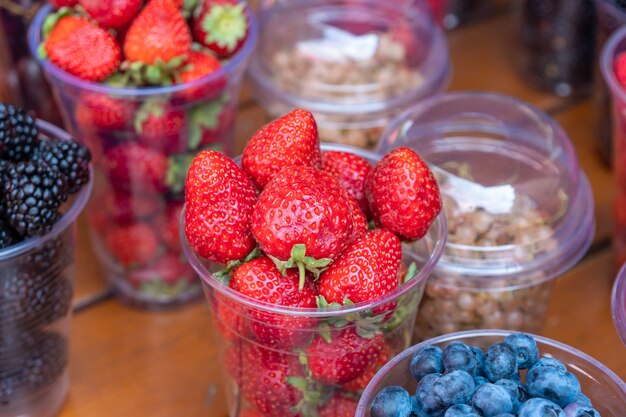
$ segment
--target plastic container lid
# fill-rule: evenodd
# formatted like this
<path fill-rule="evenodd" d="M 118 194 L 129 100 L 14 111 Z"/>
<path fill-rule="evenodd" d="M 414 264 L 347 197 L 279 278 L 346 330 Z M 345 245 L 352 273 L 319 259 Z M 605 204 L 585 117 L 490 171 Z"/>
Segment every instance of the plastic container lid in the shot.
<path fill-rule="evenodd" d="M 433 20 L 427 2 L 413 4 L 409 7 L 398 7 L 396 3 L 382 0 L 296 0 L 277 4 L 262 13 L 260 20 L 262 29 L 259 36 L 259 43 L 251 58 L 249 72 L 257 99 L 268 109 L 275 102 L 280 102 L 288 108 L 303 107 L 315 113 L 356 115 L 406 106 L 443 89 L 449 78 L 449 60 L 445 36 Z"/>
<path fill-rule="evenodd" d="M 448 220 L 448 243 L 435 272 L 439 276 L 464 276 L 475 280 L 514 279 L 517 285 L 535 285 L 559 275 L 574 265 L 586 253 L 594 234 L 594 204 L 589 183 L 580 169 L 573 146 L 560 126 L 542 111 L 516 99 L 503 95 L 484 92 L 465 92 L 442 95 L 420 103 L 395 119 L 383 136 L 378 148 L 379 154 L 401 146 L 413 148 L 429 163 L 438 179 Z"/>
<path fill-rule="evenodd" d="M 618 273 L 613 288 L 611 300 L 613 321 L 616 329 L 624 345 L 626 346 L 626 264 L 625 262 L 620 271 Z"/>

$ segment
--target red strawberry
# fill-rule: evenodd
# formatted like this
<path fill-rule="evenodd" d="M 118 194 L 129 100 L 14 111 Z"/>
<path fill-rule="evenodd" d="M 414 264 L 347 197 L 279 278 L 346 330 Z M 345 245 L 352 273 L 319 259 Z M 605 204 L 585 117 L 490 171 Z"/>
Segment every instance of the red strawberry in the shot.
<path fill-rule="evenodd" d="M 179 79 L 180 83 L 189 83 L 214 73 L 221 69 L 221 63 L 216 57 L 209 53 L 198 51 L 191 51 L 189 58 L 179 74 Z M 215 99 L 221 95 L 226 85 L 227 80 L 224 76 L 220 76 L 199 86 L 187 89 L 182 92 L 182 96 L 186 101 Z"/>
<path fill-rule="evenodd" d="M 350 196 L 347 196 L 351 207 L 351 211 L 353 222 L 353 236 L 351 240 L 353 240 L 357 238 L 369 230 L 367 219 L 362 211 L 359 206 L 356 200 Z"/>
<path fill-rule="evenodd" d="M 617 55 L 614 61 L 614 67 L 615 75 L 618 81 L 622 86 L 624 88 L 626 88 L 626 52 L 622 52 Z"/>
<path fill-rule="evenodd" d="M 337 303 L 342 304 L 347 299 L 356 304 L 383 296 L 397 287 L 398 283 L 398 274 L 402 258 L 402 252 L 400 240 L 390 231 L 383 229 L 375 229 L 365 233 L 344 250 L 341 256 L 332 263 L 329 268 L 320 275 L 319 286 L 320 293 L 328 303 Z"/>
<path fill-rule="evenodd" d="M 234 342 L 251 337 L 251 333 L 249 320 L 244 310 L 237 303 L 218 293 L 214 292 L 211 300 L 213 309 L 213 324 L 220 334 L 227 340 Z"/>
<path fill-rule="evenodd" d="M 47 56 L 51 63 L 79 78 L 95 82 L 102 81 L 117 71 L 121 61 L 121 50 L 113 35 L 82 17 L 70 16 L 61 17 L 48 34 L 44 46 Z"/>
<path fill-rule="evenodd" d="M 258 412 L 252 409 L 248 408 L 247 408 L 243 410 L 242 411 L 238 417 L 265 417 L 262 415 Z"/>
<path fill-rule="evenodd" d="M 183 57 L 185 61 L 191 50 L 191 35 L 186 22 L 180 12 L 172 2 L 165 0 L 150 0 L 133 21 L 126 34 L 123 47 L 124 53 L 127 59 L 132 62 L 139 62 L 149 65 L 157 64 L 157 59 L 164 63 L 168 63 L 175 58 Z"/>
<path fill-rule="evenodd" d="M 339 393 L 335 393 L 323 406 L 319 408 L 318 413 L 319 417 L 354 417 L 356 411 L 357 403 L 355 399 Z"/>
<path fill-rule="evenodd" d="M 304 268 L 308 269 L 315 273 L 338 257 L 349 243 L 353 233 L 352 209 L 347 195 L 334 176 L 315 168 L 298 166 L 293 166 L 285 169 L 275 176 L 262 192 L 252 214 L 252 232 L 261 249 L 268 255 L 286 263 L 279 268 L 298 266 L 300 271 L 301 285 L 304 281 Z"/>
<path fill-rule="evenodd" d="M 243 168 L 259 188 L 264 187 L 272 177 L 286 166 L 303 166 L 321 168 L 321 154 L 317 126 L 312 114 L 306 110 L 296 109 L 288 114 L 266 125 L 254 134 L 244 150 L 242 161 Z"/>
<path fill-rule="evenodd" d="M 392 355 L 391 349 L 388 344 L 384 343 L 381 352 L 378 358 L 375 363 L 371 366 L 360 376 L 344 385 L 343 384 L 343 389 L 351 392 L 360 393 L 369 383 L 373 378 L 380 368 L 386 364 L 390 359 Z"/>
<path fill-rule="evenodd" d="M 105 2 L 100 0 L 78 0 L 79 3 L 92 18 L 97 21 L 99 25 L 105 28 L 111 28 L 115 29 L 123 27 L 133 19 L 141 7 L 142 0 L 110 0 Z"/>
<path fill-rule="evenodd" d="M 94 129 L 99 130 L 121 130 L 130 125 L 131 119 L 135 111 L 133 103 L 127 100 L 110 97 L 103 94 L 93 93 L 87 93 L 81 95 L 75 110 L 75 116 L 77 124 L 82 131 L 89 131 Z"/>
<path fill-rule="evenodd" d="M 284 354 L 246 343 L 242 348 L 242 378 L 241 391 L 245 399 L 265 417 L 294 417 L 299 415 L 295 408 L 303 398 L 303 393 L 290 383 L 291 378 L 303 378 L 303 370 L 297 355 Z"/>
<path fill-rule="evenodd" d="M 247 37 L 248 29 L 248 22 L 246 12 L 244 7 L 244 3 L 239 3 L 235 0 L 201 0 L 201 3 L 195 12 L 192 22 L 192 28 L 195 40 L 202 44 L 217 54 L 220 59 L 225 59 L 235 54 L 241 47 Z"/>
<path fill-rule="evenodd" d="M 186 137 L 186 115 L 184 111 L 163 103 L 146 102 L 139 110 L 136 114 L 134 123 L 136 132 L 138 133 L 138 141 L 145 146 L 155 149 L 161 150 L 167 154 L 183 152 L 187 148 Z"/>
<path fill-rule="evenodd" d="M 50 4 L 56 8 L 67 7 L 72 7 L 78 4 L 78 0 L 47 0 L 49 4 Z"/>
<path fill-rule="evenodd" d="M 127 142 L 118 145 L 110 149 L 105 155 L 105 168 L 111 182 L 123 190 L 133 190 L 148 193 L 156 191 L 164 191 L 166 188 L 166 177 L 168 169 L 168 161 L 166 156 L 162 153 L 145 147 L 135 142 Z"/>
<path fill-rule="evenodd" d="M 164 214 L 157 222 L 157 226 L 162 240 L 169 249 L 175 253 L 181 253 L 181 245 L 179 231 L 183 206 L 182 204 L 174 203 L 170 203 L 163 214 Z"/>
<path fill-rule="evenodd" d="M 369 216 L 369 209 L 365 191 L 366 180 L 371 168 L 370 163 L 365 159 L 354 153 L 337 151 L 327 151 L 322 154 L 322 161 L 323 169 L 337 177 L 342 187 L 357 201 L 360 208 L 365 215 Z"/>
<path fill-rule="evenodd" d="M 206 150 L 197 155 L 189 168 L 185 192 L 186 209 L 185 214 L 185 233 L 190 244 L 199 256 L 215 262 L 225 263 L 243 258 L 251 252 L 255 245 L 250 228 L 251 218 L 257 195 L 255 187 L 239 166 L 226 156 L 216 151 Z"/>
<path fill-rule="evenodd" d="M 165 287 L 170 286 L 175 286 L 180 283 L 184 283 L 183 290 L 189 284 L 195 283 L 197 279 L 196 275 L 189 265 L 180 259 L 180 256 L 169 253 L 159 257 L 154 263 L 132 272 L 129 277 L 129 281 L 137 287 L 144 285 L 149 285 L 156 282 L 165 284 Z"/>
<path fill-rule="evenodd" d="M 366 186 L 366 193 L 374 221 L 380 227 L 386 228 L 397 234 L 403 241 L 414 241 L 423 237 L 427 232 L 431 224 L 439 213 L 441 208 L 441 199 L 438 185 L 432 173 L 422 159 L 412 150 L 408 148 L 397 148 L 386 155 L 374 166 L 368 178 Z"/>
<path fill-rule="evenodd" d="M 105 237 L 106 244 L 112 257 L 123 266 L 127 268 L 131 268 L 141 266 L 156 258 L 159 251 L 159 243 L 155 232 L 149 224 L 141 222 L 137 222 L 132 224 L 121 226 L 110 227 Z"/>
<path fill-rule="evenodd" d="M 382 349 L 383 337 L 380 333 L 369 339 L 360 337 L 352 326 L 337 332 L 332 333 L 330 342 L 325 340 L 318 334 L 307 348 L 306 352 L 309 368 L 314 379 L 326 384 L 345 384 L 362 375 L 377 359 Z"/>
<path fill-rule="evenodd" d="M 126 223 L 138 220 L 145 220 L 155 216 L 161 211 L 161 199 L 153 195 L 142 195 L 132 194 L 126 191 L 113 189 L 108 191 L 98 199 L 93 199 L 97 202 L 93 206 L 95 210 L 100 210 L 105 212 L 111 219 L 114 223 Z"/>
<path fill-rule="evenodd" d="M 235 269 L 229 282 L 229 286 L 242 294 L 261 302 L 277 306 L 304 308 L 315 308 L 317 291 L 311 279 L 307 279 L 302 290 L 299 290 L 299 276 L 297 270 L 289 269 L 284 277 L 278 270 L 272 261 L 266 257 L 260 257 L 247 262 Z M 293 349 L 303 346 L 310 340 L 311 330 L 315 324 L 314 319 L 254 311 L 250 313 L 254 319 L 252 326 L 257 341 L 264 345 L 279 348 L 283 350 Z"/>

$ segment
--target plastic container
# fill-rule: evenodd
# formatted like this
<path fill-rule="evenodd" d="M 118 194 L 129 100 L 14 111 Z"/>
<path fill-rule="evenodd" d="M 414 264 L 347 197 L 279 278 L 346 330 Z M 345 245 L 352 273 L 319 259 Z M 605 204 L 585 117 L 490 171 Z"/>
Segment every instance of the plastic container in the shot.
<path fill-rule="evenodd" d="M 615 75 L 614 68 L 615 57 L 626 50 L 626 28 L 621 28 L 610 37 L 602 51 L 600 64 L 602 70 L 602 74 L 612 96 L 613 140 L 613 167 L 618 189 L 616 199 L 614 203 L 615 223 L 614 245 L 616 253 L 616 264 L 619 268 L 626 260 L 626 123 L 626 89 L 620 84 Z"/>
<path fill-rule="evenodd" d="M 376 301 L 356 304 L 349 307 L 317 309 L 301 309 L 275 306 L 255 301 L 229 288 L 211 274 L 215 266 L 199 258 L 188 245 L 183 237 L 183 248 L 188 260 L 201 277 L 206 297 L 211 309 L 220 362 L 223 366 L 224 383 L 225 395 L 228 400 L 230 417 L 235 417 L 254 404 L 264 417 L 289 417 L 298 414 L 290 409 L 304 398 L 301 391 L 285 384 L 285 377 L 305 377 L 311 375 L 309 364 L 323 362 L 329 371 L 352 362 L 357 369 L 365 363 L 369 366 L 365 373 L 371 377 L 382 362 L 409 346 L 415 315 L 426 280 L 441 255 L 445 241 L 445 217 L 439 215 L 424 238 L 414 243 L 404 245 L 403 263 L 408 267 L 411 262 L 416 263 L 418 273 L 407 282 Z M 309 383 L 305 401 L 309 407 L 321 410 L 328 398 L 347 393 L 358 394 L 370 379 L 358 372 L 356 380 L 342 381 L 343 385 L 332 384 L 321 380 Z M 309 344 L 322 343 L 322 338 L 329 337 L 335 342 L 344 336 L 351 341 L 348 346 L 324 355 L 307 353 Z M 381 156 L 351 147 L 322 144 L 322 150 L 340 150 L 354 152 L 375 163 Z M 258 335 L 276 335 L 270 343 Z M 281 398 L 275 402 L 281 406 L 269 406 L 272 396 Z M 360 352 L 370 351 L 365 359 L 359 359 Z M 273 391 L 266 397 L 269 385 Z M 184 237 L 184 224 L 180 232 Z"/>
<path fill-rule="evenodd" d="M 419 153 L 430 165 L 439 183 L 448 224 L 448 238 L 444 253 L 427 285 L 418 313 L 414 340 L 418 341 L 454 331 L 490 328 L 538 332 L 542 325 L 550 298 L 554 279 L 572 267 L 588 249 L 594 235 L 594 205 L 590 186 L 579 166 L 574 148 L 565 133 L 554 120 L 538 109 L 511 97 L 487 92 L 462 92 L 439 96 L 415 106 L 396 119 L 385 133 L 377 152 L 383 154 L 396 147 L 407 146 Z"/>
<path fill-rule="evenodd" d="M 89 212 L 93 242 L 106 276 L 123 301 L 142 307 L 157 308 L 180 305 L 201 297 L 201 285 L 194 272 L 185 262 L 181 252 L 178 231 L 179 217 L 184 198 L 184 182 L 189 164 L 200 149 L 213 148 L 231 155 L 234 144 L 234 128 L 239 90 L 248 57 L 256 42 L 257 24 L 253 13 L 246 5 L 249 18 L 249 35 L 240 50 L 216 72 L 192 82 L 168 87 L 116 88 L 81 80 L 61 70 L 45 60 L 39 61 L 55 90 L 68 129 L 91 148 L 94 155 L 97 181 Z M 34 55 L 40 42 L 41 24 L 51 9 L 45 6 L 37 15 L 29 30 L 29 45 Z M 147 120 L 160 112 L 170 116 L 166 129 L 153 129 Z"/>
<path fill-rule="evenodd" d="M 487 14 L 493 10 L 497 4 L 497 0 L 447 0 L 447 12 L 443 20 L 443 24 L 446 29 L 453 29 L 463 24 L 476 19 Z"/>
<path fill-rule="evenodd" d="M 0 417 L 48 417 L 56 414 L 64 402 L 69 384 L 67 368 L 73 286 L 75 272 L 76 220 L 86 204 L 91 191 L 91 180 L 64 206 L 64 213 L 47 235 L 27 239 L 0 251 Z M 38 121 L 38 127 L 42 136 L 71 140 L 68 134 L 46 122 Z"/>
<path fill-rule="evenodd" d="M 620 270 L 614 283 L 611 300 L 613 321 L 617 332 L 626 347 L 626 261 Z"/>
<path fill-rule="evenodd" d="M 513 14 L 515 30 L 515 37 L 518 41 L 516 52 L 517 68 L 523 79 L 533 87 L 564 97 L 583 94 L 590 92 L 595 59 L 595 13 L 593 0 L 586 0 L 574 2 L 565 0 L 525 0 L 513 2 L 514 7 Z"/>
<path fill-rule="evenodd" d="M 595 111 L 594 118 L 597 131 L 596 136 L 597 147 L 604 162 L 609 166 L 612 162 L 612 127 L 611 94 L 601 73 L 600 66 L 596 64 L 595 68 L 596 72 L 594 76 L 593 97 Z M 598 52 L 600 52 L 608 39 L 613 32 L 626 23 L 626 2 L 619 6 L 620 0 L 594 0 L 596 9 L 597 19 L 596 43 Z"/>
<path fill-rule="evenodd" d="M 613 372 L 604 365 L 588 355 L 565 344 L 540 336 L 534 336 L 538 346 L 540 355 L 553 357 L 566 365 L 568 371 L 576 375 L 580 382 L 582 392 L 589 397 L 597 411 L 603 416 L 621 416 L 626 408 L 626 384 Z M 480 330 L 454 333 L 425 341 L 409 348 L 391 360 L 377 373 L 368 386 L 360 399 L 355 417 L 369 417 L 371 405 L 377 393 L 385 387 L 391 385 L 398 385 L 415 392 L 416 384 L 409 371 L 409 364 L 411 357 L 415 351 L 425 346 L 434 345 L 442 348 L 453 341 L 457 341 L 477 346 L 484 349 L 495 343 L 501 342 L 510 332 L 499 330 Z"/>
<path fill-rule="evenodd" d="M 261 15 L 261 30 L 258 47 L 252 55 L 249 72 L 253 94 L 268 114 L 268 120 L 278 117 L 297 107 L 305 108 L 313 112 L 317 121 L 321 140 L 368 148 L 376 144 L 389 121 L 410 105 L 445 89 L 449 79 L 450 63 L 444 34 L 433 19 L 427 2 L 416 2 L 409 8 L 397 7 L 395 3 L 382 0 L 300 0 L 276 4 Z"/>

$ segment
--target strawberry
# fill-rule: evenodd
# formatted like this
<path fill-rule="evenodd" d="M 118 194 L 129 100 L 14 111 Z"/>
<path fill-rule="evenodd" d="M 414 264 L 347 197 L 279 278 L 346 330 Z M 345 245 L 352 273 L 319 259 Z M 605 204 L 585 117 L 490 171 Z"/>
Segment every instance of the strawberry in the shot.
<path fill-rule="evenodd" d="M 348 196 L 348 200 L 350 204 L 352 217 L 353 221 L 353 231 L 352 240 L 357 238 L 369 230 L 367 219 L 358 204 L 356 200 L 350 196 Z"/>
<path fill-rule="evenodd" d="M 221 69 L 221 62 L 212 54 L 200 51 L 191 51 L 189 58 L 179 73 L 179 83 L 190 83 L 214 73 Z M 190 87 L 182 92 L 182 96 L 186 101 L 205 100 L 216 98 L 221 94 L 226 86 L 227 81 L 225 77 L 220 76 L 198 86 Z"/>
<path fill-rule="evenodd" d="M 136 132 L 138 133 L 138 141 L 147 147 L 160 150 L 167 154 L 183 152 L 187 148 L 187 144 L 185 140 L 186 134 L 186 115 L 184 111 L 173 107 L 165 103 L 148 101 L 144 103 L 135 116 L 134 124 Z"/>
<path fill-rule="evenodd" d="M 366 184 L 366 193 L 374 221 L 380 227 L 386 228 L 397 234 L 399 238 L 405 241 L 414 241 L 423 237 L 427 232 L 431 224 L 439 213 L 441 208 L 441 199 L 438 185 L 432 173 L 422 159 L 412 150 L 408 148 L 397 148 L 387 154 L 373 167 Z"/>
<path fill-rule="evenodd" d="M 157 220 L 157 225 L 161 238 L 161 239 L 170 250 L 176 253 L 181 253 L 181 245 L 179 232 L 181 217 L 183 206 L 182 204 L 174 203 L 169 203 L 162 217 Z"/>
<path fill-rule="evenodd" d="M 154 262 L 137 270 L 132 272 L 129 277 L 129 281 L 137 287 L 158 283 L 162 284 L 167 288 L 182 282 L 189 284 L 196 282 L 197 278 L 195 273 L 187 263 L 181 260 L 179 256 L 169 253 L 161 256 Z"/>
<path fill-rule="evenodd" d="M 217 151 L 207 150 L 196 155 L 189 169 L 185 189 L 186 210 L 185 215 L 185 234 L 191 246 L 199 256 L 215 262 L 225 263 L 243 258 L 251 252 L 255 245 L 250 226 L 252 213 L 257 197 L 257 192 L 251 181 L 234 161 Z"/>
<path fill-rule="evenodd" d="M 124 53 L 127 59 L 132 62 L 138 62 L 149 65 L 171 63 L 176 58 L 184 58 L 179 64 L 186 60 L 191 50 L 192 41 L 190 31 L 181 13 L 174 4 L 167 0 L 150 0 L 133 21 L 126 34 L 123 47 Z"/>
<path fill-rule="evenodd" d="M 306 349 L 308 365 L 314 379 L 323 383 L 336 385 L 348 383 L 363 374 L 377 359 L 382 349 L 383 337 L 380 333 L 369 339 L 360 337 L 352 326 L 341 330 L 332 332 L 330 340 L 325 340 L 320 334 L 316 335 L 312 342 Z"/>
<path fill-rule="evenodd" d="M 160 199 L 153 195 L 142 195 L 132 194 L 126 191 L 113 189 L 105 193 L 99 198 L 95 199 L 94 209 L 100 210 L 105 212 L 114 223 L 126 223 L 138 220 L 147 220 L 157 215 L 161 210 L 161 203 Z"/>
<path fill-rule="evenodd" d="M 115 146 L 108 151 L 105 155 L 105 169 L 111 182 L 123 190 L 133 190 L 146 193 L 157 191 L 164 191 L 166 188 L 166 177 L 168 169 L 168 161 L 166 156 L 162 153 L 143 146 L 135 142 L 126 142 Z"/>
<path fill-rule="evenodd" d="M 235 302 L 215 291 L 212 295 L 211 302 L 213 314 L 213 324 L 220 334 L 227 340 L 235 342 L 244 338 L 248 338 L 252 336 L 251 332 L 249 319 L 242 308 Z"/>
<path fill-rule="evenodd" d="M 369 209 L 367 199 L 365 193 L 365 186 L 367 177 L 371 169 L 370 163 L 362 157 L 354 153 L 337 151 L 327 151 L 322 154 L 322 164 L 324 171 L 328 172 L 334 175 L 338 178 L 339 182 L 346 192 L 356 200 L 363 213 L 367 216 L 369 215 Z"/>
<path fill-rule="evenodd" d="M 210 147 L 211 149 L 218 150 L 228 154 L 228 149 L 222 150 L 225 146 L 235 141 L 232 137 L 234 120 L 236 112 L 236 108 L 231 100 L 229 102 L 227 97 L 222 96 L 220 99 L 212 100 L 193 107 L 189 114 L 190 123 L 189 126 L 189 149 L 204 148 Z"/>
<path fill-rule="evenodd" d="M 352 209 L 347 194 L 341 187 L 335 177 L 319 169 L 301 166 L 293 166 L 283 170 L 270 181 L 262 192 L 252 214 L 252 232 L 261 249 L 268 255 L 275 258 L 280 270 L 298 265 L 300 271 L 301 287 L 304 282 L 304 269 L 319 274 L 319 269 L 324 267 L 337 258 L 348 244 L 353 233 Z"/>
<path fill-rule="evenodd" d="M 614 69 L 616 78 L 623 88 L 626 88 L 626 52 L 622 52 L 617 55 L 614 61 Z"/>
<path fill-rule="evenodd" d="M 362 302 L 375 299 L 384 295 L 396 288 L 398 284 L 398 275 L 402 257 L 401 241 L 390 231 L 383 229 L 374 229 L 363 234 L 345 249 L 341 256 L 337 259 L 320 275 L 319 286 L 320 293 L 328 303 L 336 303 L 343 304 L 346 299 L 356 304 Z"/>
<path fill-rule="evenodd" d="M 248 31 L 248 22 L 246 12 L 244 7 L 244 3 L 239 3 L 235 0 L 202 0 L 194 14 L 191 24 L 195 40 L 214 52 L 221 59 L 227 59 L 236 53 L 241 47 L 247 37 Z"/>
<path fill-rule="evenodd" d="M 275 306 L 280 306 L 300 308 L 315 308 L 317 291 L 311 279 L 307 279 L 303 288 L 299 291 L 299 276 L 297 271 L 292 269 L 286 271 L 285 277 L 280 273 L 272 261 L 266 257 L 260 257 L 247 262 L 235 269 L 228 285 L 233 289 L 255 300 Z M 310 340 L 311 330 L 315 324 L 315 320 L 308 318 L 303 318 L 257 311 L 252 311 L 251 314 L 253 318 L 252 327 L 257 341 L 264 345 L 284 350 L 297 348 L 303 346 Z"/>
<path fill-rule="evenodd" d="M 82 79 L 95 82 L 102 81 L 117 71 L 121 61 L 121 50 L 113 35 L 82 17 L 69 15 L 63 16 L 50 15 L 45 25 L 52 26 L 45 40 L 44 49 L 47 56 L 51 63 L 71 74 Z M 54 19 L 60 19 L 54 24 Z"/>
<path fill-rule="evenodd" d="M 342 388 L 350 392 L 359 393 L 363 391 L 378 371 L 383 366 L 390 360 L 392 353 L 390 346 L 387 343 L 383 344 L 381 352 L 374 364 L 368 368 L 365 372 L 358 377 L 344 385 Z"/>
<path fill-rule="evenodd" d="M 286 115 L 264 126 L 253 135 L 243 152 L 242 163 L 243 168 L 259 188 L 263 188 L 271 178 L 286 166 L 303 166 L 321 168 L 321 154 L 317 126 L 312 114 L 306 110 L 296 109 Z"/>
<path fill-rule="evenodd" d="M 67 7 L 72 7 L 78 4 L 78 0 L 47 0 L 49 4 L 56 8 Z"/>
<path fill-rule="evenodd" d="M 136 222 L 128 225 L 110 227 L 105 236 L 105 242 L 110 253 L 115 260 L 123 266 L 127 268 L 134 268 L 143 265 L 156 258 L 159 252 L 159 244 L 157 236 L 155 232 L 149 224 L 142 222 Z"/>
<path fill-rule="evenodd" d="M 243 410 L 242 411 L 238 417 L 265 417 L 262 415 L 258 412 L 252 409 L 248 408 L 247 408 Z"/>
<path fill-rule="evenodd" d="M 242 348 L 241 356 L 242 370 L 241 380 L 242 378 L 241 391 L 244 398 L 265 417 L 294 417 L 299 415 L 295 408 L 303 399 L 303 393 L 291 383 L 293 378 L 303 378 L 304 373 L 296 355 L 285 354 L 250 344 L 244 344 Z"/>
<path fill-rule="evenodd" d="M 336 392 L 323 406 L 319 408 L 318 413 L 319 417 L 354 417 L 356 411 L 357 403 L 355 399 Z"/>
<path fill-rule="evenodd" d="M 111 97 L 103 94 L 93 93 L 85 93 L 80 96 L 75 111 L 75 116 L 77 124 L 82 131 L 101 130 L 121 130 L 129 126 L 132 116 L 135 112 L 133 103 L 127 100 Z"/>
<path fill-rule="evenodd" d="M 139 11 L 143 0 L 111 0 L 104 2 L 100 0 L 77 0 L 83 8 L 101 27 L 117 29 L 122 27 L 129 23 Z"/>

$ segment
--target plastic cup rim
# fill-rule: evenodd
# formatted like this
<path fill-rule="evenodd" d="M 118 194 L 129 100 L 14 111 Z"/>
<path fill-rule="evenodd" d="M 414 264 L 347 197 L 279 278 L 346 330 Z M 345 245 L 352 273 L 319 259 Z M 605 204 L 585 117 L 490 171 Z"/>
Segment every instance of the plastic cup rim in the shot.
<path fill-rule="evenodd" d="M 611 296 L 611 306 L 613 322 L 617 332 L 623 344 L 626 346 L 626 261 L 620 269 L 614 283 Z"/>
<path fill-rule="evenodd" d="M 622 87 L 616 77 L 613 66 L 613 61 L 616 56 L 618 44 L 626 38 L 626 25 L 624 25 L 611 34 L 601 51 L 600 56 L 600 68 L 604 79 L 609 87 L 613 98 L 619 98 L 619 102 L 626 103 L 626 94 L 625 87 Z M 621 52 L 626 52 L 626 48 Z"/>
<path fill-rule="evenodd" d="M 0 250 L 0 262 L 8 260 L 43 245 L 63 232 L 76 221 L 77 218 L 83 210 L 88 201 L 92 191 L 94 174 L 92 166 L 90 162 L 90 178 L 88 183 L 84 185 L 74 197 L 70 207 L 54 225 L 50 231 L 42 236 L 37 236 L 26 239 L 19 243 Z M 37 126 L 41 132 L 46 136 L 58 138 L 65 140 L 73 140 L 71 135 L 62 129 L 50 123 L 37 118 Z"/>

